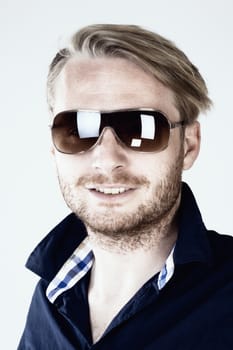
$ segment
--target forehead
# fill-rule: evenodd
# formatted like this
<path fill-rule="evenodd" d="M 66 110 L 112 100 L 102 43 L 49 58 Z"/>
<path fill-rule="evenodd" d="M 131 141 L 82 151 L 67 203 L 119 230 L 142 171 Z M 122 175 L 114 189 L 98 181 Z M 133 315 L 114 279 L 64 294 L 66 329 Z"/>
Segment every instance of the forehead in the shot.
<path fill-rule="evenodd" d="M 56 81 L 55 86 L 54 114 L 66 109 L 92 109 L 109 110 L 125 108 L 138 108 L 147 107 L 160 109 L 169 115 L 171 107 L 173 109 L 173 113 L 177 112 L 175 105 L 174 96 L 172 91 L 166 87 L 150 74 L 146 72 L 134 63 L 122 58 L 100 58 L 78 57 L 72 57 L 66 64 L 59 75 Z"/>

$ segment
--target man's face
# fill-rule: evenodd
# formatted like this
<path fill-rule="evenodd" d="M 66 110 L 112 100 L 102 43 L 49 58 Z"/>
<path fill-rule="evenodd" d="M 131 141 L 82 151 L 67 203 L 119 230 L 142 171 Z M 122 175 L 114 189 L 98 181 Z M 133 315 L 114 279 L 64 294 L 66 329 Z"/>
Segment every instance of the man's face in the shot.
<path fill-rule="evenodd" d="M 73 155 L 63 154 L 54 149 L 55 158 L 61 190 L 67 204 L 73 212 L 77 214 L 92 231 L 114 236 L 126 233 L 131 235 L 151 225 L 158 224 L 176 204 L 179 198 L 181 176 L 183 164 L 184 151 L 180 128 L 171 129 L 168 148 L 158 153 L 142 153 L 128 148 L 119 142 L 110 128 L 105 128 L 100 139 L 93 148 L 85 152 Z M 180 120 L 179 113 L 175 106 L 173 93 L 158 81 L 134 64 L 126 60 L 118 58 L 73 58 L 67 63 L 56 81 L 55 94 L 54 115 L 62 111 L 74 109 L 115 110 L 130 108 L 152 108 L 164 112 L 173 123 Z"/>

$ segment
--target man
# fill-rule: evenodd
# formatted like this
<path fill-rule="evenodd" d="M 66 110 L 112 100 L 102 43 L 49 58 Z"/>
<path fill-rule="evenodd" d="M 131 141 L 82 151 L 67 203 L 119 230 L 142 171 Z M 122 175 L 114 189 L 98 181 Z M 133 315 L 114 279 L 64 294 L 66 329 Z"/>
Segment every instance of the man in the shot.
<path fill-rule="evenodd" d="M 69 47 L 60 51 L 51 64 L 48 77 L 48 101 L 51 114 L 52 151 L 56 164 L 61 191 L 72 213 L 53 229 L 32 253 L 26 266 L 41 277 L 33 297 L 24 333 L 18 349 L 54 350 L 95 349 L 111 350 L 120 349 L 233 349 L 233 315 L 232 294 L 233 238 L 206 230 L 192 192 L 186 184 L 181 182 L 182 171 L 190 168 L 198 155 L 200 143 L 200 127 L 197 119 L 199 112 L 207 110 L 211 104 L 205 83 L 197 69 L 174 44 L 158 35 L 136 26 L 116 25 L 96 25 L 83 28 L 73 36 Z"/>

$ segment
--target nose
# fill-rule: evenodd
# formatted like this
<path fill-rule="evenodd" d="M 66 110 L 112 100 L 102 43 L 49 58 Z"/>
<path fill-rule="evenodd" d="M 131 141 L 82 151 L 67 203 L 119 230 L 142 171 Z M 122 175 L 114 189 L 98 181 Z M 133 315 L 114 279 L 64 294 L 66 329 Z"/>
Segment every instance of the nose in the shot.
<path fill-rule="evenodd" d="M 92 167 L 99 172 L 106 175 L 110 175 L 114 172 L 118 171 L 127 166 L 128 162 L 127 151 L 118 139 L 114 131 L 109 127 L 105 127 L 96 145 L 92 151 Z"/>

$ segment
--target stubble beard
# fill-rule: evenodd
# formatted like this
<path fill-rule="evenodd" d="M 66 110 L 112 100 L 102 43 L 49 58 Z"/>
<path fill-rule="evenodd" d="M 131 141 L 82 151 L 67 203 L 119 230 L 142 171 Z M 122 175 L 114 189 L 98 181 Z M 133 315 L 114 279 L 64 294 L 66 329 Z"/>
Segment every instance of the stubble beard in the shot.
<path fill-rule="evenodd" d="M 177 157 L 170 166 L 167 167 L 166 174 L 154 188 L 150 197 L 133 210 L 129 212 L 122 211 L 110 203 L 103 209 L 94 211 L 89 208 L 82 193 L 83 185 L 90 183 L 95 183 L 99 185 L 105 183 L 123 183 L 126 185 L 137 185 L 144 186 L 145 190 L 149 187 L 150 183 L 145 177 L 138 177 L 128 174 L 119 174 L 110 179 L 111 181 L 104 176 L 99 175 L 95 176 L 83 176 L 75 183 L 67 183 L 58 173 L 59 184 L 66 203 L 71 210 L 75 213 L 78 218 L 82 220 L 93 238 L 102 244 L 108 246 L 117 244 L 120 249 L 131 250 L 143 246 L 150 246 L 159 242 L 163 238 L 171 234 L 171 224 L 173 220 L 179 204 L 183 163 L 183 150 L 181 149 Z"/>

